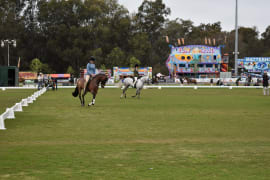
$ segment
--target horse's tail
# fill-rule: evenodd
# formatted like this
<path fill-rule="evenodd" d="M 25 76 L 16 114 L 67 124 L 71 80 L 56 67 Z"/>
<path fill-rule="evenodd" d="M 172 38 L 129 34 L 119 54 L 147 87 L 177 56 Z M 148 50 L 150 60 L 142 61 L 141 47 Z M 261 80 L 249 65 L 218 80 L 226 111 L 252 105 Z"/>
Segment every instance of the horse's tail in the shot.
<path fill-rule="evenodd" d="M 79 90 L 77 85 L 75 89 L 75 91 L 71 94 L 75 97 L 77 97 L 79 93 Z"/>

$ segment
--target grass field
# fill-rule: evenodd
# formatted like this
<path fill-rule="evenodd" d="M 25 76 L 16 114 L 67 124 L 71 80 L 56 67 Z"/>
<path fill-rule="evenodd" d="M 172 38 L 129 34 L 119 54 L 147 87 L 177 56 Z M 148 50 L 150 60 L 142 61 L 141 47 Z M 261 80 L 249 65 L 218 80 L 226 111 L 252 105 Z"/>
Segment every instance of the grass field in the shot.
<path fill-rule="evenodd" d="M 97 97 L 95 107 L 80 107 L 79 99 L 71 96 L 72 89 L 61 89 L 56 92 L 48 91 L 28 107 L 23 108 L 24 112 L 16 113 L 16 119 L 5 121 L 7 130 L 0 132 L 0 179 L 108 179 L 112 180 L 127 179 L 162 179 L 166 180 L 171 179 L 270 179 L 270 97 L 263 97 L 261 89 L 201 89 L 197 90 L 189 89 L 151 89 L 143 90 L 140 100 L 129 98 L 136 91 L 129 89 L 127 99 L 120 99 L 120 89 L 101 89 Z M 1 107 L 9 101 L 0 90 Z M 86 100 L 90 101 L 89 94 Z"/>
<path fill-rule="evenodd" d="M 21 90 L 8 90 L 2 91 L 2 89 L 0 89 L 0 113 L 1 115 L 4 111 L 5 113 L 6 108 L 10 108 L 11 107 L 16 103 L 20 102 L 22 99 L 26 98 L 31 95 L 36 91 L 34 90 L 29 89 Z"/>

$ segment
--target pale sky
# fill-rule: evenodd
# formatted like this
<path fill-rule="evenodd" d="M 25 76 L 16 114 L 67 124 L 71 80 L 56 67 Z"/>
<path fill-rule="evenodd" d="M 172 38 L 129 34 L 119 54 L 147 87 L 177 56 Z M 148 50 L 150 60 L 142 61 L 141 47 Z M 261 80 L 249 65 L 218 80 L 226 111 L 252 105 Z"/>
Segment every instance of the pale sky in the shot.
<path fill-rule="evenodd" d="M 235 0 L 163 0 L 167 7 L 171 8 L 171 14 L 168 18 L 172 20 L 177 18 L 181 18 L 185 20 L 189 20 L 193 21 L 196 26 L 202 23 L 212 23 L 220 21 L 222 26 L 223 30 L 230 31 L 235 28 Z M 251 27 L 256 26 L 261 34 L 263 33 L 270 24 L 270 0 L 238 0 L 239 12 L 239 16 L 238 20 L 239 22 L 239 26 Z M 119 3 L 123 5 L 128 9 L 130 13 L 137 12 L 139 6 L 142 4 L 143 0 L 118 0 Z"/>

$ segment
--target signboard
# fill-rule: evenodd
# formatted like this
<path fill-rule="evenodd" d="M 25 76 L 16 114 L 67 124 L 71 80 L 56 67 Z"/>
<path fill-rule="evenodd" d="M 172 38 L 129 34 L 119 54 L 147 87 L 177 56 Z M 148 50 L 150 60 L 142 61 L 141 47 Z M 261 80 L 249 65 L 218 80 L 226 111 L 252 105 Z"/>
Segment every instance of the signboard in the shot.
<path fill-rule="evenodd" d="M 133 68 L 125 67 L 114 67 L 113 70 L 114 76 L 114 80 L 117 81 L 120 79 L 120 76 L 133 76 L 134 73 L 132 72 L 134 71 Z M 138 69 L 139 76 L 148 76 L 150 80 L 151 78 L 152 80 L 152 67 L 142 67 Z"/>
<path fill-rule="evenodd" d="M 240 67 L 246 69 L 248 72 L 259 73 L 266 71 L 270 72 L 270 57 L 246 57 L 243 59 L 238 59 L 238 67 Z"/>
<path fill-rule="evenodd" d="M 52 77 L 50 78 L 70 78 L 70 74 L 48 74 Z"/>
<path fill-rule="evenodd" d="M 20 79 L 29 80 L 33 80 L 37 79 L 37 73 L 33 72 L 19 72 L 19 77 Z"/>

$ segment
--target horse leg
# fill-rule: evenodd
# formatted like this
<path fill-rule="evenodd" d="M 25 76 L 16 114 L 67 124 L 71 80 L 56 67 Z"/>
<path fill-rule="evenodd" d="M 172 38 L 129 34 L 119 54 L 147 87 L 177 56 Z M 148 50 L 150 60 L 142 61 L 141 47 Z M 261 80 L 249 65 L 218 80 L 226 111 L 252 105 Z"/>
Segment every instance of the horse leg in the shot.
<path fill-rule="evenodd" d="M 83 103 L 81 95 L 81 90 L 79 90 L 79 97 L 81 104 L 82 107 L 83 105 Z"/>
<path fill-rule="evenodd" d="M 84 91 L 82 97 L 83 101 L 82 106 L 86 105 L 85 104 L 85 96 L 87 92 L 88 91 Z"/>
<path fill-rule="evenodd" d="M 126 87 L 127 87 L 126 85 L 123 89 L 122 93 L 120 97 L 121 98 L 123 98 L 124 94 L 125 96 Z"/>
<path fill-rule="evenodd" d="M 135 94 L 138 94 L 138 99 L 140 99 L 140 93 L 141 89 L 136 90 L 139 91 Z"/>
<path fill-rule="evenodd" d="M 124 90 L 123 93 L 126 100 L 126 92 L 130 85 L 127 85 Z"/>
<path fill-rule="evenodd" d="M 95 100 L 96 94 L 93 94 L 93 98 L 91 103 L 88 104 L 88 106 L 96 105 L 95 104 Z"/>
<path fill-rule="evenodd" d="M 132 95 L 133 98 L 137 97 L 138 93 L 138 89 L 136 89 L 136 93 L 133 97 Z"/>

